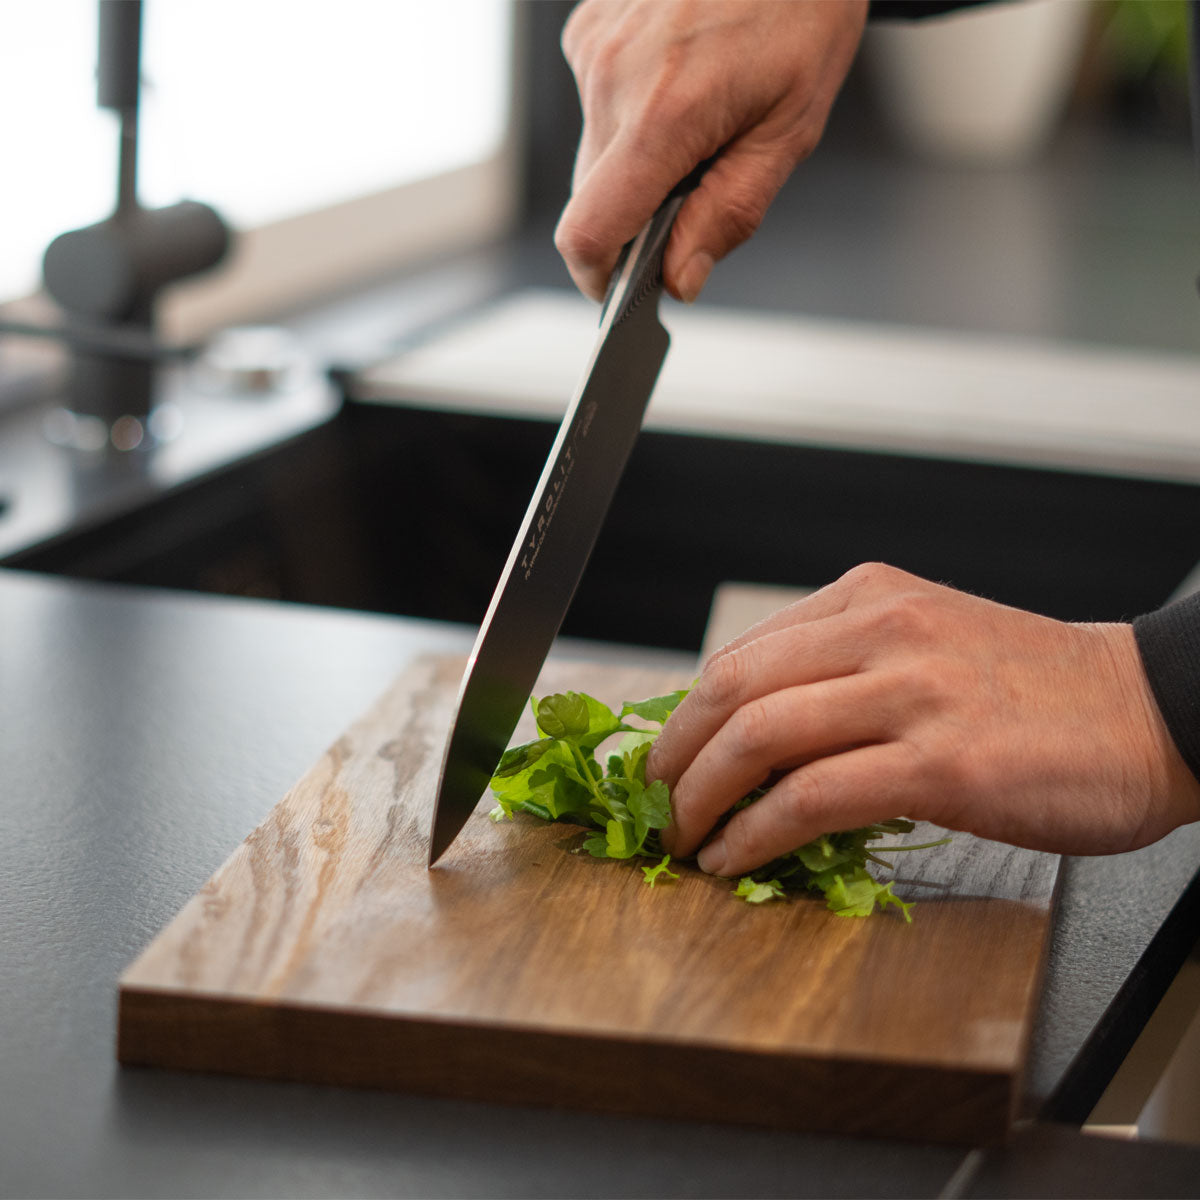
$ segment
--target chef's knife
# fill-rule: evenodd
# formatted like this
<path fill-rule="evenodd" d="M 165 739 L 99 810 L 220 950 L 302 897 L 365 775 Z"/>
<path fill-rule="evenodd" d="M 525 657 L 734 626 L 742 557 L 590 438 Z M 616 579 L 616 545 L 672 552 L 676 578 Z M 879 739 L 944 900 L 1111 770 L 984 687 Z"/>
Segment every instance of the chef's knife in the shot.
<path fill-rule="evenodd" d="M 635 441 L 670 340 L 658 317 L 664 248 L 679 207 L 700 176 L 707 162 L 676 189 L 618 260 L 602 310 L 598 337 L 582 380 L 568 408 L 478 634 L 458 694 L 457 711 L 447 743 L 432 824 L 429 865 L 444 853 L 477 806 L 509 741 L 576 590 Z"/>

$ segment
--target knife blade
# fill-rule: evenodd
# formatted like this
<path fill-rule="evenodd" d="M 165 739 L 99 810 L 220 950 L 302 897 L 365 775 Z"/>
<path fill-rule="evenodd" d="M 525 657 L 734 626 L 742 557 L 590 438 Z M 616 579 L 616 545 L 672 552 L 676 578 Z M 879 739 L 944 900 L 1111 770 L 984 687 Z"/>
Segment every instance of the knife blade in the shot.
<path fill-rule="evenodd" d="M 676 188 L 618 260 L 601 312 L 599 334 L 581 381 L 570 402 L 480 628 L 459 689 L 455 715 L 446 744 L 432 822 L 428 863 L 431 867 L 448 848 L 476 808 L 507 745 L 572 600 L 641 427 L 643 417 L 669 345 L 669 337 L 658 316 L 664 247 L 681 204 L 702 173 L 702 167 Z"/>

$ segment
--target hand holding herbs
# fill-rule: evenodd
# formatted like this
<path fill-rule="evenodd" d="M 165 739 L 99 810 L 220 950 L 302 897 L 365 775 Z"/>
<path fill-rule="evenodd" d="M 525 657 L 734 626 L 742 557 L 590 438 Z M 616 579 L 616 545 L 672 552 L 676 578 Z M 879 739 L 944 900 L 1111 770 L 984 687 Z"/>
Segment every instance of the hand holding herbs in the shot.
<path fill-rule="evenodd" d="M 671 713 L 687 693 L 683 690 L 623 705 L 619 714 L 591 696 L 574 692 L 552 695 L 532 703 L 540 738 L 506 751 L 490 784 L 498 803 L 491 815 L 493 820 L 510 819 L 519 811 L 543 820 L 573 823 L 589 830 L 580 849 L 598 858 L 628 859 L 642 857 L 654 860 L 641 868 L 649 885 L 677 877 L 659 834 L 671 821 L 669 790 L 661 779 L 646 784 L 645 766 L 648 750 Z M 914 826 L 909 820 L 893 819 L 859 829 L 825 834 L 741 878 L 734 893 L 752 904 L 811 890 L 823 894 L 831 911 L 843 916 L 866 916 L 893 905 L 910 921 L 911 904 L 893 895 L 891 882 L 879 884 L 866 869 L 868 861 L 889 867 L 867 845 L 883 835 L 909 832 Z M 765 792 L 759 788 L 739 802 L 738 809 L 754 802 Z M 925 847 L 893 846 L 890 851 Z M 599 748 L 608 742 L 602 763 Z"/>

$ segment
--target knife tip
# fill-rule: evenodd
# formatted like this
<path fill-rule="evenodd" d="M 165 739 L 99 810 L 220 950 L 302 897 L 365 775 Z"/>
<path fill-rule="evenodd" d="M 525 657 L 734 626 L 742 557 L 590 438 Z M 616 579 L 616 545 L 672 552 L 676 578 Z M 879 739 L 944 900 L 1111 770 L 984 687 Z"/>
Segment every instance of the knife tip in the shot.
<path fill-rule="evenodd" d="M 444 828 L 440 828 L 437 822 L 430 833 L 429 845 L 427 857 L 427 869 L 432 869 L 442 858 L 453 841 L 457 830 L 450 833 Z"/>

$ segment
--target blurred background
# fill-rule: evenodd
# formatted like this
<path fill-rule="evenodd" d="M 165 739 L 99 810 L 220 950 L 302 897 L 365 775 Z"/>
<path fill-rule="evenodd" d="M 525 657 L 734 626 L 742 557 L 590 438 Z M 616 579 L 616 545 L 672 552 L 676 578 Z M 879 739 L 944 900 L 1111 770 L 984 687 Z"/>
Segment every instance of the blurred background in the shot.
<path fill-rule="evenodd" d="M 78 576 L 478 622 L 595 332 L 596 310 L 574 295 L 550 239 L 568 189 L 580 113 L 558 41 L 570 4 L 495 0 L 209 3 L 58 0 L 0 6 L 0 156 L 0 564 Z M 646 428 L 565 629 L 572 634 L 651 645 L 698 647 L 715 585 L 725 580 L 818 586 L 863 559 L 880 559 L 1025 607 L 1069 618 L 1120 618 L 1162 604 L 1200 561 L 1199 201 L 1188 117 L 1186 5 L 1180 0 L 1024 0 L 918 22 L 874 21 L 818 152 L 794 174 L 756 237 L 719 266 L 698 306 L 663 305 L 675 343 Z"/>

